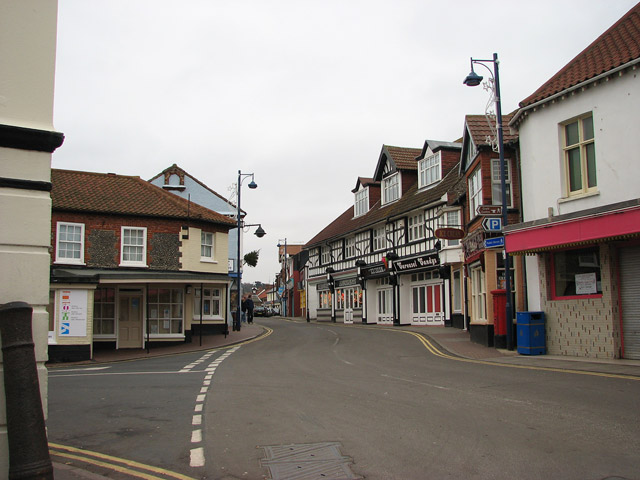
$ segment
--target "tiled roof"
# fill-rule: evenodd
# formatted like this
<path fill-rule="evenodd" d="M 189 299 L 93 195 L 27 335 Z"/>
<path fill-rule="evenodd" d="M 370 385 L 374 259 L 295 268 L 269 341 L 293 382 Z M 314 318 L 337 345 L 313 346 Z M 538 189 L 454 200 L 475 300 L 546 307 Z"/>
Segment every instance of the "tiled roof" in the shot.
<path fill-rule="evenodd" d="M 465 120 L 468 129 L 474 143 L 477 147 L 490 145 L 486 138 L 489 136 L 495 136 L 488 122 L 487 118 L 483 115 L 466 115 Z M 503 125 L 503 140 L 506 144 L 512 142 L 518 139 L 518 132 L 512 132 L 508 125 L 514 113 L 509 114 L 503 115 L 502 121 Z M 491 123 L 495 125 L 495 116 L 490 116 Z"/>
<path fill-rule="evenodd" d="M 144 217 L 178 218 L 183 219 L 191 218 L 197 220 L 233 226 L 237 222 L 225 216 L 177 196 L 138 177 L 78 171 L 51 169 L 52 187 L 51 195 L 53 209 L 61 210 L 108 214 L 134 215 Z"/>
<path fill-rule="evenodd" d="M 434 187 L 421 191 L 417 190 L 417 182 L 405 192 L 398 201 L 382 207 L 379 202 L 372 206 L 368 213 L 353 219 L 354 211 L 353 205 L 309 241 L 304 248 L 308 248 L 320 245 L 328 241 L 361 231 L 389 218 L 397 218 L 422 206 L 427 205 L 442 198 L 458 181 L 459 169 L 456 164 L 439 184 Z"/>
<path fill-rule="evenodd" d="M 635 6 L 617 22 L 580 53 L 564 67 L 531 95 L 520 102 L 520 107 L 525 107 L 613 69 L 640 57 L 640 3 Z"/>
<path fill-rule="evenodd" d="M 417 163 L 416 158 L 422 153 L 421 149 L 403 147 L 399 147 L 384 145 L 383 148 L 383 153 L 386 151 L 392 159 L 398 169 L 417 170 Z"/>
<path fill-rule="evenodd" d="M 352 191 L 354 193 L 357 191 L 360 186 L 365 187 L 372 185 L 380 184 L 380 182 L 376 182 L 373 178 L 363 177 L 358 177 L 358 180 L 355 187 Z"/>

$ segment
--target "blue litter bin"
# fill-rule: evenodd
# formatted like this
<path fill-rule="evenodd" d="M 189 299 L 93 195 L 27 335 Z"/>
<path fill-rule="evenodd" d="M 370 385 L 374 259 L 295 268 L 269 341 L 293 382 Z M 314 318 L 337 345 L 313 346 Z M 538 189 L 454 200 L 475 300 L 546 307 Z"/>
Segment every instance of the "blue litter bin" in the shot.
<path fill-rule="evenodd" d="M 545 320 L 544 312 L 517 312 L 517 349 L 518 353 L 526 355 L 537 355 L 546 354 L 546 343 Z"/>

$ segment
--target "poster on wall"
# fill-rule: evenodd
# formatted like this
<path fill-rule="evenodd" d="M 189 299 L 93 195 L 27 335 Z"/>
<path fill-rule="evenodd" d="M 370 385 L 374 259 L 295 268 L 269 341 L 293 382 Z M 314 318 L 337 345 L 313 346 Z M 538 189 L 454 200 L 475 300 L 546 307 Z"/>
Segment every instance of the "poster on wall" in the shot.
<path fill-rule="evenodd" d="M 83 337 L 87 336 L 87 290 L 60 290 L 60 300 L 58 304 L 59 332 L 59 337 Z"/>
<path fill-rule="evenodd" d="M 593 273 L 577 274 L 575 275 L 576 295 L 597 294 L 597 279 L 596 274 L 594 271 Z"/>

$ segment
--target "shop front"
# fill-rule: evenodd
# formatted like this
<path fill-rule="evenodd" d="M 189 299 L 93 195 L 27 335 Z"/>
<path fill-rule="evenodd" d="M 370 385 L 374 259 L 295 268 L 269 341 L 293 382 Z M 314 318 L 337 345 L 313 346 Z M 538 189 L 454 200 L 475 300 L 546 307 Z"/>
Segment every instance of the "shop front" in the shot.
<path fill-rule="evenodd" d="M 397 260 L 393 262 L 393 268 L 398 278 L 398 295 L 400 306 L 400 324 L 407 324 L 420 326 L 435 325 L 445 325 L 445 284 L 439 273 L 439 257 L 437 253 L 431 253 L 408 259 Z"/>

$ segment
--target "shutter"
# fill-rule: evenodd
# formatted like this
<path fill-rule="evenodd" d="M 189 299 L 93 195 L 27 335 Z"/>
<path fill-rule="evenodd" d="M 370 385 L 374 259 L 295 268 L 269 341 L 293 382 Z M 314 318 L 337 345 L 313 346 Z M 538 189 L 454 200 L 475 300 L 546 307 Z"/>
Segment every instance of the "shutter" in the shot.
<path fill-rule="evenodd" d="M 640 248 L 636 247 L 632 248 L 621 248 L 619 259 L 621 278 L 621 287 L 623 327 L 624 357 L 630 359 L 636 359 L 640 360 Z"/>

